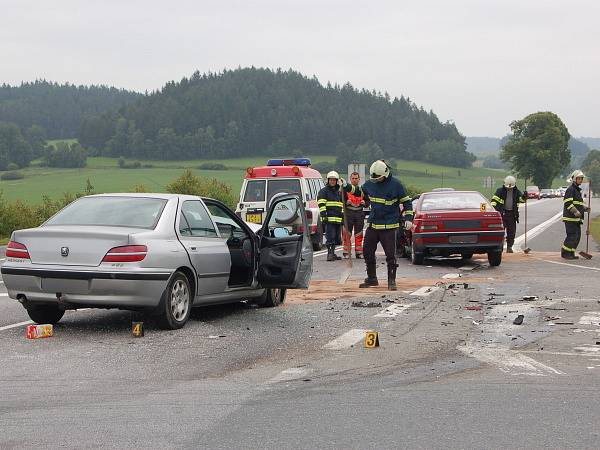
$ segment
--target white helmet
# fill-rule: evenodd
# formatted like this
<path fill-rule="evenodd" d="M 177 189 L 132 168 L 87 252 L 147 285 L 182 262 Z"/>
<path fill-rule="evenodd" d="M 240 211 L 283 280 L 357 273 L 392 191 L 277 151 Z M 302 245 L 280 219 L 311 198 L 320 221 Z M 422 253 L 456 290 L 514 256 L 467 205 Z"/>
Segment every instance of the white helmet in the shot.
<path fill-rule="evenodd" d="M 337 171 L 330 171 L 327 175 L 327 179 L 331 179 L 332 178 L 338 180 L 340 179 L 340 177 Z"/>
<path fill-rule="evenodd" d="M 571 174 L 570 179 L 571 181 L 575 181 L 577 177 L 578 178 L 580 177 L 584 178 L 585 177 L 584 173 L 580 170 L 576 170 Z"/>
<path fill-rule="evenodd" d="M 511 188 L 515 187 L 516 183 L 516 180 L 514 176 L 508 175 L 504 180 L 504 186 L 507 188 Z"/>
<path fill-rule="evenodd" d="M 377 181 L 381 181 L 386 178 L 390 175 L 390 171 L 388 165 L 382 160 L 377 160 L 371 165 L 370 170 L 370 176 L 372 180 Z"/>

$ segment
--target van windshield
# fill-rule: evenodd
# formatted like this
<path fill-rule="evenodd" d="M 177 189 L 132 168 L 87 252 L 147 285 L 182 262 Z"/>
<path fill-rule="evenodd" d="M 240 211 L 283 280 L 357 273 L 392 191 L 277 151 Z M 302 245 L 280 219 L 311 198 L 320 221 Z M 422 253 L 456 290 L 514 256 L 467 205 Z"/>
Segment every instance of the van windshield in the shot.
<path fill-rule="evenodd" d="M 269 205 L 271 200 L 276 194 L 283 193 L 291 193 L 295 194 L 302 195 L 300 185 L 300 179 L 268 179 L 267 198 L 267 206 Z"/>

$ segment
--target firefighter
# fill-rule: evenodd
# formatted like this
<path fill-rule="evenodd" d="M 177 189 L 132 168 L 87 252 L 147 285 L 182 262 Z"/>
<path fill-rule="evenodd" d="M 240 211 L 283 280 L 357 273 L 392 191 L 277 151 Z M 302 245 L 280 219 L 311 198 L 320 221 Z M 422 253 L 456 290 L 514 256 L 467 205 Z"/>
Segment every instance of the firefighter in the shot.
<path fill-rule="evenodd" d="M 504 183 L 502 187 L 498 188 L 492 199 L 491 204 L 497 211 L 501 213 L 506 233 L 507 253 L 513 253 L 513 247 L 516 231 L 516 225 L 519 221 L 519 212 L 518 205 L 527 201 L 527 192 L 521 193 L 516 186 L 516 181 L 515 177 L 509 175 L 504 179 Z"/>
<path fill-rule="evenodd" d="M 413 215 L 411 198 L 407 195 L 402 183 L 391 174 L 390 168 L 384 160 L 377 160 L 370 166 L 370 179 L 362 187 L 350 185 L 345 186 L 346 191 L 356 195 L 364 194 L 366 200 L 370 202 L 371 211 L 368 218 L 364 242 L 364 257 L 366 265 L 367 277 L 360 285 L 361 289 L 379 285 L 376 270 L 376 258 L 375 254 L 378 243 L 380 242 L 385 252 L 388 272 L 388 290 L 397 290 L 395 278 L 397 266 L 396 261 L 396 232 L 399 227 L 400 217 L 400 203 L 403 207 L 404 225 L 406 229 L 412 228 L 412 221 Z"/>
<path fill-rule="evenodd" d="M 575 253 L 581 237 L 581 226 L 584 220 L 584 212 L 590 212 L 590 208 L 585 205 L 581 191 L 581 186 L 585 176 L 581 170 L 575 170 L 570 177 L 571 184 L 566 191 L 564 197 L 563 217 L 562 219 L 565 224 L 566 233 L 566 237 L 561 249 L 561 257 L 569 260 L 580 259 Z"/>
<path fill-rule="evenodd" d="M 357 259 L 361 259 L 363 252 L 363 241 L 364 215 L 363 207 L 366 203 L 362 192 L 358 195 L 348 192 L 346 195 L 346 218 L 347 222 L 346 227 L 342 229 L 343 237 L 343 243 L 344 247 L 343 254 L 344 258 L 350 258 L 352 251 L 352 235 L 354 231 L 354 239 L 355 255 Z M 358 186 L 360 181 L 360 176 L 358 172 L 353 172 L 350 176 L 350 182 L 352 186 Z"/>
<path fill-rule="evenodd" d="M 343 222 L 343 214 L 342 191 L 340 184 L 340 175 L 335 171 L 330 171 L 327 175 L 327 184 L 319 191 L 317 199 L 322 223 L 325 225 L 326 245 L 328 252 L 327 257 L 327 261 L 334 261 L 342 259 L 335 254 L 335 247 L 341 244 L 341 230 Z"/>

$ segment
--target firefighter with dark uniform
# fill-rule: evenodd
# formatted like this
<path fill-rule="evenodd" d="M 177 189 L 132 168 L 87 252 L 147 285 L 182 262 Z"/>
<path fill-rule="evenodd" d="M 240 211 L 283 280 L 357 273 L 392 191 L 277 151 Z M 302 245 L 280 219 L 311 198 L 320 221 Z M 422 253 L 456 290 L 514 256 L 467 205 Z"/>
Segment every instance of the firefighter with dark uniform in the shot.
<path fill-rule="evenodd" d="M 334 261 L 342 259 L 335 254 L 335 247 L 341 244 L 341 230 L 343 222 L 343 213 L 342 192 L 339 174 L 335 171 L 330 171 L 327 175 L 327 185 L 320 190 L 317 197 L 321 220 L 325 227 L 326 245 L 328 252 L 327 257 L 327 261 Z"/>
<path fill-rule="evenodd" d="M 356 195 L 363 194 L 370 203 L 371 211 L 368 218 L 364 242 L 364 257 L 366 265 L 367 277 L 360 285 L 361 289 L 379 285 L 376 270 L 376 249 L 379 242 L 385 251 L 388 273 L 388 290 L 397 290 L 395 278 L 397 266 L 395 250 L 396 242 L 396 232 L 399 227 L 400 217 L 400 204 L 402 204 L 406 230 L 412 228 L 412 221 L 413 215 L 411 198 L 407 194 L 401 182 L 390 174 L 390 168 L 384 160 L 377 160 L 370 166 L 370 179 L 362 187 L 350 185 L 345 186 L 346 191 Z"/>
<path fill-rule="evenodd" d="M 565 224 L 566 233 L 566 237 L 561 249 L 561 254 L 562 258 L 572 260 L 580 258 L 575 253 L 581 237 L 581 226 L 584 220 L 584 212 L 590 212 L 590 208 L 585 205 L 581 191 L 581 185 L 584 179 L 584 173 L 580 170 L 575 170 L 570 177 L 572 183 L 567 189 L 564 196 L 563 218 L 562 219 Z"/>
<path fill-rule="evenodd" d="M 347 225 L 342 229 L 343 237 L 343 254 L 344 258 L 351 258 L 352 248 L 352 235 L 354 232 L 354 245 L 355 255 L 357 259 L 361 259 L 363 252 L 363 232 L 365 215 L 363 209 L 366 204 L 364 194 L 356 195 L 349 192 L 346 195 L 346 215 Z M 358 172 L 355 172 L 350 175 L 350 183 L 354 186 L 358 186 L 360 182 L 360 176 Z"/>
<path fill-rule="evenodd" d="M 516 231 L 516 225 L 519 221 L 519 211 L 518 207 L 520 203 L 524 203 L 527 199 L 527 192 L 521 193 L 516 186 L 516 177 L 508 175 L 504 180 L 503 186 L 497 189 L 496 193 L 492 196 L 491 204 L 497 211 L 501 213 L 503 222 L 506 232 L 507 253 L 513 253 L 513 247 Z"/>

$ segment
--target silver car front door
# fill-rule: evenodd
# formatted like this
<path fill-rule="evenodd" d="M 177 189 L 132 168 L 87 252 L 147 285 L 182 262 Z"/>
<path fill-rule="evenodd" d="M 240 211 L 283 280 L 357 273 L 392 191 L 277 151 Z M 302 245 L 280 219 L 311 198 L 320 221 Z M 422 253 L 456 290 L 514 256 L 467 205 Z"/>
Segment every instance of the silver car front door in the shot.
<path fill-rule="evenodd" d="M 227 246 L 219 236 L 207 210 L 200 200 L 187 200 L 182 203 L 177 225 L 178 235 L 180 240 L 184 246 L 197 273 L 197 286 L 196 295 L 200 296 L 210 294 L 217 294 L 225 291 L 230 274 L 231 263 L 230 254 Z"/>

